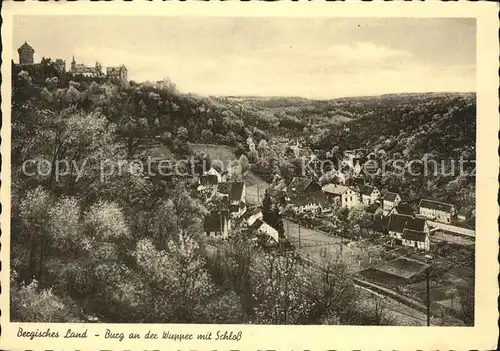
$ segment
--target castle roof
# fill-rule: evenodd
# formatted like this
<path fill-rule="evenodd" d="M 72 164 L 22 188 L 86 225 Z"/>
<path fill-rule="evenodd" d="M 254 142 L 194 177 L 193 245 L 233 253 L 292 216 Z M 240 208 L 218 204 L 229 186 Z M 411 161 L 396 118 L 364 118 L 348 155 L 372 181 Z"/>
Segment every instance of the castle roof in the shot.
<path fill-rule="evenodd" d="M 25 43 L 18 48 L 18 52 L 20 51 L 24 51 L 26 50 L 34 52 L 34 50 L 25 40 Z"/>
<path fill-rule="evenodd" d="M 122 71 L 126 71 L 127 69 L 124 64 L 120 66 L 114 67 L 107 67 L 106 70 L 107 74 L 118 74 Z"/>

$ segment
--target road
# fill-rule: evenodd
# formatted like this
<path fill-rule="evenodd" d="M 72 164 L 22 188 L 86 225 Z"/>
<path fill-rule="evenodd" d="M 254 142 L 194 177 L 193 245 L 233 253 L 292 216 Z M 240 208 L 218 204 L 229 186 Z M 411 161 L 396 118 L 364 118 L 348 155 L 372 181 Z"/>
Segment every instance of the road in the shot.
<path fill-rule="evenodd" d="M 475 231 L 470 229 L 460 227 L 442 223 L 433 221 L 428 221 L 428 223 L 432 226 L 451 232 L 472 237 L 475 237 Z"/>

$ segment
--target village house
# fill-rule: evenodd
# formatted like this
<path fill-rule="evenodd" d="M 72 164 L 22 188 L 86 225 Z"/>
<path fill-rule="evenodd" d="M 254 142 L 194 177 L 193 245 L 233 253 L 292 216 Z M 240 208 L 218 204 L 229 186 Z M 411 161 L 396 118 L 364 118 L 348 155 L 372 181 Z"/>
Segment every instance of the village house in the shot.
<path fill-rule="evenodd" d="M 331 184 L 327 184 L 322 187 L 322 189 L 327 198 L 330 202 L 335 203 L 339 206 L 343 207 L 352 208 L 360 204 L 360 194 L 353 188 L 342 185 Z"/>
<path fill-rule="evenodd" d="M 454 214 L 455 210 L 454 206 L 450 204 L 427 199 L 421 199 L 419 206 L 419 214 L 424 217 L 428 219 L 433 220 L 440 222 L 446 223 L 450 223 L 451 219 Z"/>
<path fill-rule="evenodd" d="M 379 203 L 378 202 L 374 202 L 366 207 L 365 209 L 366 213 L 370 216 L 371 219 L 376 220 L 381 219 L 383 216 L 383 211 Z"/>
<path fill-rule="evenodd" d="M 247 221 L 247 223 L 250 229 L 266 235 L 271 238 L 277 243 L 279 243 L 279 235 L 278 231 L 263 221 L 262 216 L 262 212 L 260 212 L 256 215 L 254 215 L 250 217 Z"/>
<path fill-rule="evenodd" d="M 412 216 L 401 214 L 391 214 L 388 223 L 388 231 L 389 237 L 393 239 L 393 244 L 398 245 L 409 246 L 424 250 L 429 250 L 430 240 L 429 238 L 430 228 L 426 220 L 422 218 L 417 218 Z"/>
<path fill-rule="evenodd" d="M 307 178 L 299 177 L 294 177 L 292 180 L 283 190 L 285 193 L 285 201 L 289 201 L 298 195 L 317 192 L 321 192 L 321 186 L 316 182 L 311 179 Z"/>
<path fill-rule="evenodd" d="M 230 236 L 231 220 L 228 210 L 222 210 L 220 211 L 213 211 L 204 217 L 204 231 L 207 236 L 215 238 L 220 238 L 225 239 Z"/>
<path fill-rule="evenodd" d="M 402 237 L 402 245 L 405 246 L 412 247 L 416 248 L 420 250 L 429 251 L 430 249 L 430 241 L 429 234 L 424 232 L 417 231 L 409 229 L 404 229 Z"/>
<path fill-rule="evenodd" d="M 389 213 L 394 207 L 398 206 L 401 201 L 401 196 L 397 193 L 392 192 L 388 192 L 384 195 L 383 200 L 383 211 L 385 216 L 389 214 Z"/>
<path fill-rule="evenodd" d="M 311 211 L 316 212 L 325 212 L 330 210 L 329 204 L 319 184 L 311 179 L 299 177 L 294 177 L 288 186 L 283 189 L 286 203 L 297 212 Z"/>
<path fill-rule="evenodd" d="M 362 203 L 365 205 L 369 205 L 374 203 L 374 202 L 380 198 L 380 192 L 376 187 L 368 185 L 363 185 L 359 187 L 359 192 L 361 196 Z"/>
<path fill-rule="evenodd" d="M 217 186 L 217 192 L 221 194 L 227 198 L 229 202 L 229 210 L 232 218 L 238 218 L 246 212 L 246 187 L 244 182 L 220 182 Z"/>
<path fill-rule="evenodd" d="M 402 214 L 412 216 L 415 214 L 413 209 L 412 209 L 410 205 L 401 203 L 400 204 L 394 207 L 390 210 L 388 214 L 389 216 L 392 214 Z"/>
<path fill-rule="evenodd" d="M 300 194 L 294 197 L 289 200 L 289 204 L 295 211 L 299 213 L 306 212 L 328 212 L 331 210 L 330 205 L 325 195 L 321 190 L 317 192 Z"/>

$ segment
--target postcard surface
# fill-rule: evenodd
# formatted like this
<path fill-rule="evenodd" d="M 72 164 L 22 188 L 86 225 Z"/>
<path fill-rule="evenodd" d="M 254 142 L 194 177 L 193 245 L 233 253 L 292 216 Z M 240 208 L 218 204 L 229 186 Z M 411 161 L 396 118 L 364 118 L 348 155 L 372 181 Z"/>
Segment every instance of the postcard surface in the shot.
<path fill-rule="evenodd" d="M 496 7 L 491 3 L 105 3 L 6 3 L 2 9 L 1 252 L 1 349 L 130 350 L 443 350 L 494 349 L 497 341 L 498 211 L 498 51 Z"/>

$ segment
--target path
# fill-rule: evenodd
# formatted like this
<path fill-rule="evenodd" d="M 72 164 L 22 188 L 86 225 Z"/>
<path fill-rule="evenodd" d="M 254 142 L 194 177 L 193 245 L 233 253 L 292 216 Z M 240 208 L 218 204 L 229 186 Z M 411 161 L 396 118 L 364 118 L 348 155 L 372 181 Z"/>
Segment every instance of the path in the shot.
<path fill-rule="evenodd" d="M 428 223 L 432 226 L 451 232 L 472 237 L 475 237 L 475 231 L 470 229 L 460 227 L 447 224 L 433 221 L 428 221 Z"/>

